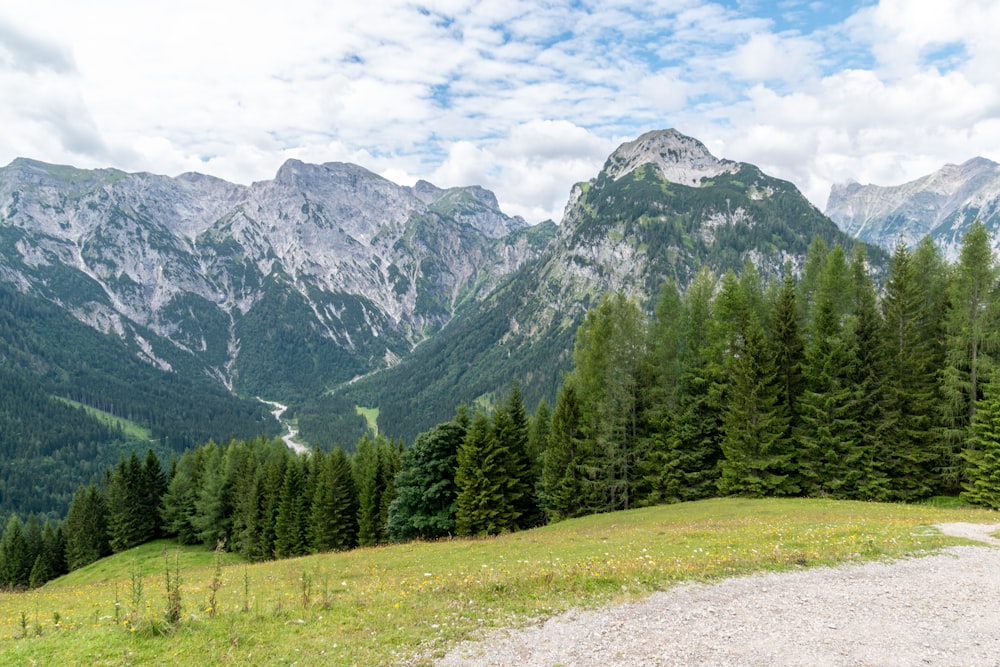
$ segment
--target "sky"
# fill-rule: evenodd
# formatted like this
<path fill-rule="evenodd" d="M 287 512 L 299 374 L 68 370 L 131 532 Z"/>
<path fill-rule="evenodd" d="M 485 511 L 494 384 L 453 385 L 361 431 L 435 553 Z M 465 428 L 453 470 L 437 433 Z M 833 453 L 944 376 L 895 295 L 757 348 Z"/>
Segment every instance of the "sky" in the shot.
<path fill-rule="evenodd" d="M 519 0 L 370 0 L 366 2 L 222 0 L 15 0 L 0 7 L 0 166 L 19 156 L 87 168 L 107 167 L 172 175 L 194 170 L 243 184 L 272 178 L 285 159 L 354 162 L 405 186 L 423 178 L 441 187 L 479 184 L 496 192 L 503 210 L 530 221 L 560 220 L 572 185 L 594 177 L 615 147 L 650 130 L 672 128 L 702 141 L 716 157 L 754 163 L 771 175 L 791 181 L 822 210 L 833 182 L 899 184 L 980 155 L 1000 162 L 1000 3 L 996 0 L 841 0 L 830 2 L 787 0 L 581 0 L 526 2 Z"/>

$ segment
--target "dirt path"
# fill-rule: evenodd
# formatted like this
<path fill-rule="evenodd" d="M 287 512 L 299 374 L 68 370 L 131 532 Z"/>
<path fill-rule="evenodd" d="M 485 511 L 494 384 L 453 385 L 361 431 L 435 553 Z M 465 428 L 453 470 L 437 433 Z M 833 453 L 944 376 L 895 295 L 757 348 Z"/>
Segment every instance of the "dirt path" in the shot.
<path fill-rule="evenodd" d="M 713 665 L 780 665 L 785 666 L 900 665 L 1000 665 L 1000 549 L 984 546 L 951 547 L 929 557 L 736 578 L 709 585 L 691 584 L 655 594 L 639 602 L 593 611 L 573 611 L 530 628 L 495 634 L 481 642 L 462 644 L 440 661 L 440 665 L 582 666 Z M 990 534 L 1000 527 L 969 524 L 944 524 L 937 527 L 946 534 L 1000 545 Z"/>

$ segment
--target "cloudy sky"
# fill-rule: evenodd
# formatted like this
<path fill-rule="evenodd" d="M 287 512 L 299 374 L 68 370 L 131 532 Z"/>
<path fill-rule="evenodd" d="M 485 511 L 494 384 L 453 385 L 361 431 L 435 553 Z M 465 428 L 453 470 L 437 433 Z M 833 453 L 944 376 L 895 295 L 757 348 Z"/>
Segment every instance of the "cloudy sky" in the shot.
<path fill-rule="evenodd" d="M 1000 2 L 993 0 L 840 0 L 832 3 L 789 0 L 549 0 L 370 0 L 366 2 L 221 0 L 34 0 L 0 6 L 0 166 L 20 156 L 58 163 L 168 174 L 197 171 L 244 183 L 271 178 L 285 159 L 356 162 L 403 185 L 424 178 L 440 186 L 481 184 L 496 192 L 504 209 L 533 221 L 560 217 L 572 183 L 593 177 L 615 146 L 649 130 L 673 127 L 704 142 L 716 156 L 756 163 L 770 174 L 793 181 L 821 209 L 833 182 L 897 184 L 979 155 L 1000 161 Z"/>

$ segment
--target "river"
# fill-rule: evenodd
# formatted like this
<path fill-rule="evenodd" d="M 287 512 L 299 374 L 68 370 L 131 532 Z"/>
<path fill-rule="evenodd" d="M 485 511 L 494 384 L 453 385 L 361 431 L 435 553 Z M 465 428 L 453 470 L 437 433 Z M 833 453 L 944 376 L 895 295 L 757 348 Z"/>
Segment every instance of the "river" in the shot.
<path fill-rule="evenodd" d="M 294 440 L 299 431 L 293 427 L 282 419 L 283 413 L 287 410 L 287 406 L 274 401 L 270 401 L 257 397 L 259 401 L 274 408 L 272 414 L 286 429 L 286 433 L 282 437 L 283 441 L 289 449 L 293 450 L 296 454 L 309 454 L 310 448 L 303 444 Z"/>

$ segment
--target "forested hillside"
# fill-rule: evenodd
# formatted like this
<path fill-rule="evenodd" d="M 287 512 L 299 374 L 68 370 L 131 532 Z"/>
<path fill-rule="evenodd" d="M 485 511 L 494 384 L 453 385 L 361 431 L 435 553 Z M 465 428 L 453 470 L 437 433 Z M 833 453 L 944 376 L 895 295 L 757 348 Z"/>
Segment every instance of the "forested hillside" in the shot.
<path fill-rule="evenodd" d="M 89 328 L 50 303 L 20 293 L 0 284 L 0 394 L 3 398 L 0 417 L 0 516 L 14 511 L 26 514 L 32 512 L 57 517 L 65 514 L 75 488 L 95 476 L 117 460 L 120 452 L 152 447 L 165 457 L 211 439 L 225 441 L 232 437 L 249 438 L 259 434 L 276 435 L 279 428 L 265 406 L 256 401 L 238 399 L 207 378 L 200 380 L 165 372 L 141 361 L 117 339 Z M 126 432 L 125 423 L 139 425 L 144 433 Z M 95 409 L 87 413 L 81 404 Z"/>

